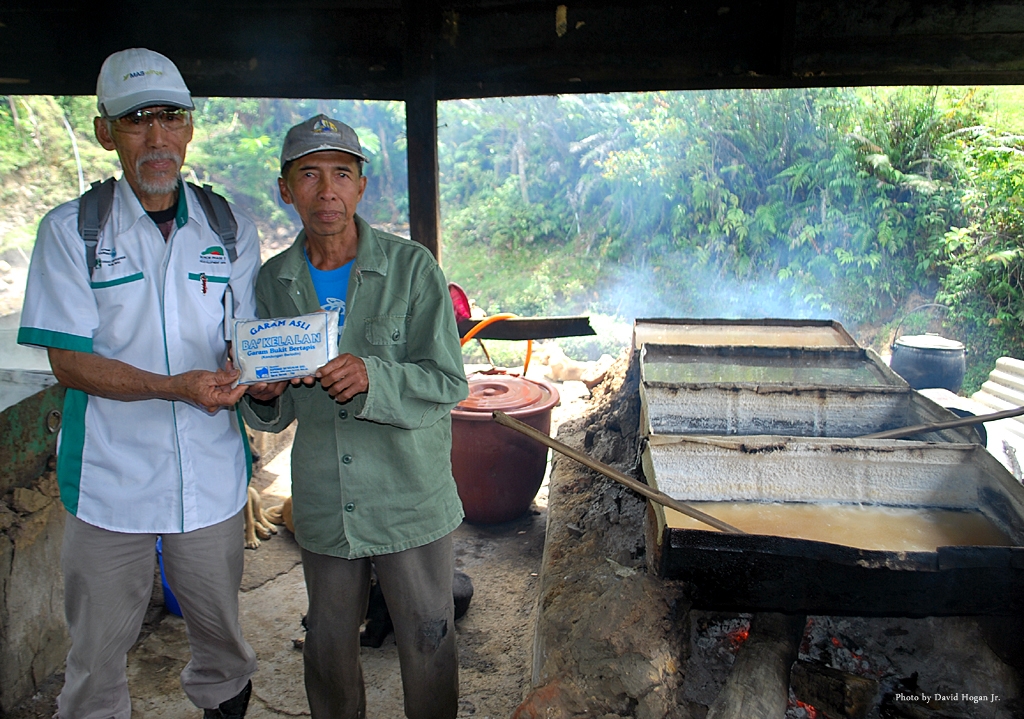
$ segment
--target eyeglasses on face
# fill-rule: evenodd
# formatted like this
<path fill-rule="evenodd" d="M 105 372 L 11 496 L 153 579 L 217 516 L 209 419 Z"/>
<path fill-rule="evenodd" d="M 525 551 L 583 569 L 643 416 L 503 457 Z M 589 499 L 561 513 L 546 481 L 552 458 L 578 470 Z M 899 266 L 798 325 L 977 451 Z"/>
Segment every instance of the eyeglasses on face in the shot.
<path fill-rule="evenodd" d="M 138 110 L 127 114 L 111 121 L 113 126 L 120 132 L 128 134 L 142 134 L 152 127 L 154 121 L 158 122 L 161 128 L 169 132 L 183 132 L 191 123 L 191 114 L 188 110 L 177 108 L 154 110 Z"/>

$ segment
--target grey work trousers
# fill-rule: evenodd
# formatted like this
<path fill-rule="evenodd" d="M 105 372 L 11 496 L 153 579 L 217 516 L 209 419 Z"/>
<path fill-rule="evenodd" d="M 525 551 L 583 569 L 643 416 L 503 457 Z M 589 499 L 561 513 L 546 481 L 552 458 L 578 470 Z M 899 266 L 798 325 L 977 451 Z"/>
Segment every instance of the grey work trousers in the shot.
<path fill-rule="evenodd" d="M 58 698 L 58 714 L 61 719 L 131 719 L 131 707 L 126 675 L 127 653 L 139 635 L 154 583 L 156 535 L 121 533 L 98 528 L 67 514 L 62 549 L 66 615 L 72 642 L 67 659 L 64 688 Z M 162 551 L 167 581 L 182 609 L 192 657 L 181 673 L 181 684 L 189 699 L 200 708 L 213 708 L 240 692 L 256 669 L 256 655 L 243 637 L 238 618 L 238 595 L 243 567 L 243 541 L 244 521 L 241 512 L 226 521 L 187 533 L 163 535 Z"/>
<path fill-rule="evenodd" d="M 372 559 L 394 626 L 403 683 L 405 715 L 411 719 L 455 719 L 458 709 L 458 667 L 452 587 L 454 564 L 451 534 L 427 545 Z M 304 651 L 305 686 L 313 719 L 358 719 L 365 717 L 366 703 L 360 654 L 359 630 L 367 611 L 371 572 L 370 558 L 349 560 L 301 550 L 309 603 Z"/>

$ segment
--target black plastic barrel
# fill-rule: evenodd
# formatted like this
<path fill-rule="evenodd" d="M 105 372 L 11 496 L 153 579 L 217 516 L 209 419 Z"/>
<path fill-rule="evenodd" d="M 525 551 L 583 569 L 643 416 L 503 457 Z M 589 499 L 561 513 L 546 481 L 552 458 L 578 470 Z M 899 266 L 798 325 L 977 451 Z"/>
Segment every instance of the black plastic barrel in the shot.
<path fill-rule="evenodd" d="M 902 336 L 892 344 L 891 369 L 905 379 L 913 389 L 943 388 L 955 393 L 959 392 L 965 375 L 965 349 L 962 343 L 933 334 Z"/>

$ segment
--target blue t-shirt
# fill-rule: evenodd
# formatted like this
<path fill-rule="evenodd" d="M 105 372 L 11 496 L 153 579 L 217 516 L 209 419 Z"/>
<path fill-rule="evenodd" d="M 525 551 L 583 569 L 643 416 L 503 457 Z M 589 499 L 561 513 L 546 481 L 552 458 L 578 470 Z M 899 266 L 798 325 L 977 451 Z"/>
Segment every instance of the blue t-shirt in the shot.
<path fill-rule="evenodd" d="M 314 266 L 306 254 L 306 260 L 321 308 L 325 310 L 339 310 L 339 326 L 343 326 L 345 320 L 347 291 L 353 260 L 334 270 L 322 271 Z"/>

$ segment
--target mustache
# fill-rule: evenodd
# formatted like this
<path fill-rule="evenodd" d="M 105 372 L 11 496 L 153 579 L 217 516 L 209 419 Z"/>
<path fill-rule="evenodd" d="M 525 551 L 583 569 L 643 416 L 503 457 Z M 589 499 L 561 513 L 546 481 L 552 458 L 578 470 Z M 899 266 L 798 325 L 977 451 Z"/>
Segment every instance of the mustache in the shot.
<path fill-rule="evenodd" d="M 136 159 L 135 168 L 137 174 L 141 172 L 142 166 L 144 163 L 152 161 L 171 160 L 175 162 L 177 169 L 179 169 L 183 163 L 183 156 L 170 150 L 154 150 L 140 156 Z"/>

